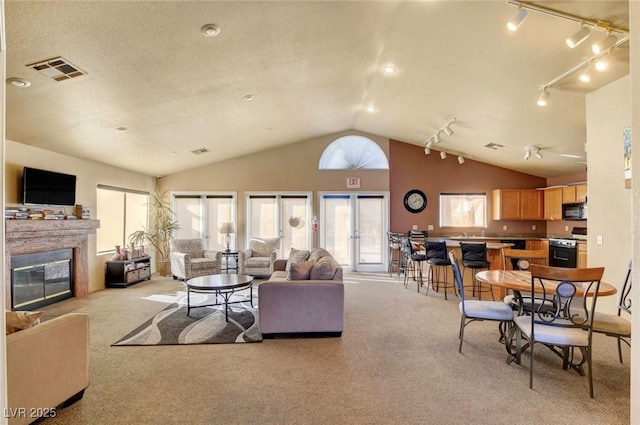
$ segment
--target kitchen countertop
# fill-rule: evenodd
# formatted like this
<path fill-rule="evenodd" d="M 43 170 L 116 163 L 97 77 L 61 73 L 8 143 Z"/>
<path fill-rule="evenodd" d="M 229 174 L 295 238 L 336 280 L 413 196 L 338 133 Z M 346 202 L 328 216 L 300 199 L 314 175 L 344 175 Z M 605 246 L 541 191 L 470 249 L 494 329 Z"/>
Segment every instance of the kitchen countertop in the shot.
<path fill-rule="evenodd" d="M 426 241 L 432 241 L 439 242 L 444 241 L 448 248 L 460 247 L 461 240 L 454 240 L 450 238 L 442 237 L 443 238 L 437 237 L 428 237 Z M 514 245 L 511 243 L 487 242 L 487 249 L 500 249 L 512 247 Z M 476 239 L 488 239 L 486 238 L 482 238 L 480 237 Z M 474 242 L 481 242 L 478 240 L 474 240 Z"/>

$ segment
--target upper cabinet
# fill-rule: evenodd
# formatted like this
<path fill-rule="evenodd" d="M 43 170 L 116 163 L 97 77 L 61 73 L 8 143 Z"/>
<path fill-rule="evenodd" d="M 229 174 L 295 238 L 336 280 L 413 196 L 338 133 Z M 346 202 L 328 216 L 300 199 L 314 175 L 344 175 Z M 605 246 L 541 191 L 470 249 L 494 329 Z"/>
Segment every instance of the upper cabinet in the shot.
<path fill-rule="evenodd" d="M 586 202 L 587 198 L 587 184 L 578 184 L 580 185 L 568 186 L 562 188 L 562 204 L 571 203 L 582 202 Z"/>
<path fill-rule="evenodd" d="M 556 188 L 551 188 L 544 190 L 544 220 L 562 220 L 563 188 L 558 187 Z"/>
<path fill-rule="evenodd" d="M 533 189 L 496 189 L 492 191 L 492 220 L 544 220 L 544 200 L 542 191 Z"/>

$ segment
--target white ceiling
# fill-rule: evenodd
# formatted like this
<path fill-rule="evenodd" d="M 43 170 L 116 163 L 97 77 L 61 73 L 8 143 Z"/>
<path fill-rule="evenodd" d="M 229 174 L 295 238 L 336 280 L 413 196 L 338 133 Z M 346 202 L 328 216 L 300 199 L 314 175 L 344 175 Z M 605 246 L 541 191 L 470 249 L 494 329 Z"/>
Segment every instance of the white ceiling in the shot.
<path fill-rule="evenodd" d="M 53 2 L 6 1 L 7 77 L 20 77 L 32 82 L 28 89 L 6 85 L 7 139 L 152 175 L 164 175 L 282 145 L 351 129 L 421 145 L 454 116 L 454 134 L 433 148 L 476 160 L 545 177 L 585 170 L 585 94 L 628 74 L 628 42 L 611 53 L 611 70 L 599 74 L 586 86 L 577 81 L 577 74 L 562 81 L 551 90 L 551 103 L 545 109 L 535 105 L 541 86 L 590 57 L 589 43 L 605 34 L 599 31 L 576 49 L 568 49 L 563 40 L 579 28 L 575 23 L 532 12 L 516 33 L 509 33 L 504 24 L 518 9 L 502 1 L 314 1 L 252 2 L 228 1 Z M 598 1 L 537 2 L 538 4 L 593 20 L 607 20 L 617 27 L 628 28 L 628 2 Z M 88 74 L 59 83 L 24 65 L 61 56 Z M 544 158 L 524 160 L 524 146 L 540 146 Z M 218 37 L 205 37 L 199 29 L 210 22 L 222 28 Z M 382 75 L 381 66 L 392 63 L 399 71 L 393 76 Z M 505 146 L 496 151 L 483 147 L 490 142 Z M 364 111 L 369 103 L 378 106 L 375 114 Z M 209 148 L 209 152 L 196 156 L 191 150 Z M 581 159 L 565 158 L 559 154 L 581 155 Z M 248 93 L 256 96 L 251 102 L 242 99 Z"/>

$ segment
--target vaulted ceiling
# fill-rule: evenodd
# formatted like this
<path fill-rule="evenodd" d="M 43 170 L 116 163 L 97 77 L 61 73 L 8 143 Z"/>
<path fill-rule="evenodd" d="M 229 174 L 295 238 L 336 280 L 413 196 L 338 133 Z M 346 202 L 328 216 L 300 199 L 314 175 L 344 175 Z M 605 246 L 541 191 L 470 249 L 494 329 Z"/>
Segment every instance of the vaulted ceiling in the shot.
<path fill-rule="evenodd" d="M 609 70 L 594 74 L 590 84 L 579 83 L 576 73 L 552 86 L 549 106 L 536 106 L 541 86 L 593 56 L 588 46 L 606 33 L 594 31 L 586 42 L 570 50 L 563 41 L 578 29 L 577 23 L 531 11 L 517 32 L 509 32 L 504 25 L 518 9 L 503 1 L 271 1 L 267 2 L 225 1 L 54 2 L 6 1 L 7 77 L 29 80 L 30 87 L 6 86 L 7 139 L 152 175 L 165 175 L 294 142 L 353 129 L 421 146 L 455 116 L 454 135 L 446 136 L 433 149 L 545 177 L 584 170 L 586 133 L 584 95 L 628 73 L 629 46 L 627 42 L 608 54 Z M 536 2 L 536 4 L 595 21 L 604 20 L 616 27 L 628 28 L 628 2 L 602 1 Z M 29 65 L 60 56 L 87 74 L 58 82 Z M 526 146 L 540 147 L 543 158 L 523 159 Z M 200 29 L 211 22 L 221 29 L 216 37 L 207 37 Z M 398 71 L 387 76 L 381 68 L 391 63 Z M 502 145 L 495 150 L 484 147 L 490 143 Z"/>

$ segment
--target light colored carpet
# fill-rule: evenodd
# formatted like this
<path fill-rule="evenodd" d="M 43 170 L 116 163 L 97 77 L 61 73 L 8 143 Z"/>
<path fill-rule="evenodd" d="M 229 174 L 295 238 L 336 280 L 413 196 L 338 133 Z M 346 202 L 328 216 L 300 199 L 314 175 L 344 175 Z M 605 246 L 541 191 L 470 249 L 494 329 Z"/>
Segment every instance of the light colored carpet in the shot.
<path fill-rule="evenodd" d="M 167 305 L 183 287 L 180 282 L 157 277 L 124 289 L 109 289 L 47 307 L 44 318 L 72 311 L 89 313 L 91 330 L 91 384 L 81 401 L 66 409 L 60 409 L 56 418 L 45 419 L 42 424 L 428 424 L 538 424 L 542 423 L 629 424 L 630 386 L 629 349 L 624 349 L 625 364 L 618 363 L 615 340 L 597 334 L 594 339 L 594 374 L 595 400 L 589 399 L 587 378 L 561 369 L 560 359 L 543 349 L 538 348 L 533 390 L 528 389 L 529 357 L 524 355 L 522 365 L 506 364 L 505 347 L 497 342 L 498 334 L 496 323 L 479 322 L 468 325 L 462 354 L 457 353 L 459 317 L 457 299 L 430 291 L 429 296 L 382 274 L 345 273 L 345 329 L 342 338 L 281 339 L 267 340 L 259 344 L 230 344 L 147 347 L 110 347 L 112 343 Z"/>

